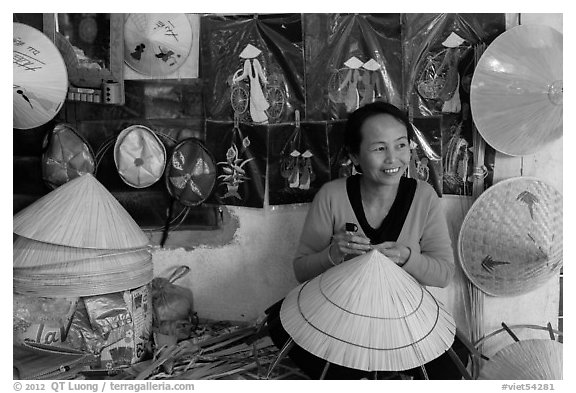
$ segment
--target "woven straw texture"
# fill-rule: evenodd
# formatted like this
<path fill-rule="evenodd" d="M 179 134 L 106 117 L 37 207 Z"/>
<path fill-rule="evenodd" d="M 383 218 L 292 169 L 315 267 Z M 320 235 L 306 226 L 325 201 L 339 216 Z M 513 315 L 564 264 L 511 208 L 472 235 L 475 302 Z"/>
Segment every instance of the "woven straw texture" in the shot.
<path fill-rule="evenodd" d="M 155 133 L 150 129 L 144 126 L 138 125 L 133 125 L 123 130 L 117 137 L 114 149 L 114 160 L 119 174 L 123 181 L 130 186 L 136 188 L 143 188 L 151 186 L 161 178 L 166 164 L 166 151 L 163 144 Z"/>
<path fill-rule="evenodd" d="M 561 194 L 545 183 L 537 179 L 520 177 L 502 181 L 485 191 L 474 203 L 465 217 L 459 234 L 458 245 L 459 260 L 464 272 L 471 282 L 484 292 L 494 296 L 513 296 L 529 292 L 546 282 L 558 272 L 562 265 L 562 229 L 563 219 Z"/>
<path fill-rule="evenodd" d="M 109 191 L 90 174 L 84 174 L 47 194 L 28 207 L 22 210 L 13 217 L 13 232 L 21 236 L 46 243 L 81 248 L 110 249 L 114 250 L 145 247 L 149 242 L 148 238 L 128 213 Z"/>
<path fill-rule="evenodd" d="M 379 252 L 374 250 L 337 266 L 294 289 L 284 300 L 280 314 L 282 325 L 297 344 L 315 355 L 332 363 L 352 368 L 370 371 L 400 371 L 420 366 L 438 357 L 450 347 L 454 339 L 455 325 L 453 318 L 435 298 L 411 276 Z"/>
<path fill-rule="evenodd" d="M 505 347 L 495 354 L 481 369 L 479 379 L 487 380 L 559 380 L 563 379 L 563 345 L 557 341 L 538 339 L 531 339 L 515 342 Z"/>

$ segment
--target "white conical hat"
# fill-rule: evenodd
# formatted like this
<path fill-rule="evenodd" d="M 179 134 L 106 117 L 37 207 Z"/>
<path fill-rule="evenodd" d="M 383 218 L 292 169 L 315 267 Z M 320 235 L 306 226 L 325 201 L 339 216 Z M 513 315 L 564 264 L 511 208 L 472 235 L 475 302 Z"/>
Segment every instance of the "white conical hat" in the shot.
<path fill-rule="evenodd" d="M 350 68 L 355 69 L 357 69 L 361 67 L 364 63 L 356 57 L 354 56 L 351 57 L 343 64 Z"/>
<path fill-rule="evenodd" d="M 240 54 L 239 57 L 243 58 L 244 59 L 254 58 L 261 54 L 261 50 L 254 46 L 250 44 L 248 44 L 243 50 Z"/>
<path fill-rule="evenodd" d="M 64 61 L 58 49 L 50 39 L 37 29 L 21 23 L 13 23 L 13 127 L 19 129 L 28 129 L 40 126 L 52 120 L 60 110 L 66 98 L 68 87 L 68 75 Z"/>
<path fill-rule="evenodd" d="M 321 358 L 338 365 L 368 371 L 400 371 L 420 366 L 440 356 L 452 345 L 455 333 L 455 323 L 452 317 L 430 293 L 411 276 L 378 251 L 374 250 L 337 266 L 294 289 L 284 300 L 280 314 L 282 325 L 295 342 L 304 349 Z"/>
<path fill-rule="evenodd" d="M 116 255 L 117 256 L 125 255 L 130 257 L 135 253 L 148 251 L 148 247 L 133 249 L 114 250 L 106 249 L 92 249 L 64 246 L 41 242 L 20 236 L 17 236 L 13 243 L 13 268 L 24 268 L 39 267 L 57 264 L 62 264 L 74 261 L 97 261 L 105 257 Z"/>
<path fill-rule="evenodd" d="M 472 81 L 470 95 L 470 103 L 473 120 L 480 134 L 493 148 L 508 155 L 518 156 L 536 153 L 546 144 L 561 137 L 563 132 L 563 35 L 551 26 L 535 25 L 516 26 L 503 33 L 493 41 L 482 55 L 475 69 Z"/>
<path fill-rule="evenodd" d="M 109 191 L 90 174 L 84 174 L 59 187 L 16 214 L 13 219 L 13 232 L 21 236 L 42 242 L 74 247 L 105 249 L 122 249 L 144 247 L 150 242 L 148 238 L 128 213 Z"/>
<path fill-rule="evenodd" d="M 563 380 L 563 345 L 557 341 L 546 339 L 529 339 L 515 342 L 505 347 L 499 351 L 484 365 L 480 371 L 479 379 L 484 380 Z"/>

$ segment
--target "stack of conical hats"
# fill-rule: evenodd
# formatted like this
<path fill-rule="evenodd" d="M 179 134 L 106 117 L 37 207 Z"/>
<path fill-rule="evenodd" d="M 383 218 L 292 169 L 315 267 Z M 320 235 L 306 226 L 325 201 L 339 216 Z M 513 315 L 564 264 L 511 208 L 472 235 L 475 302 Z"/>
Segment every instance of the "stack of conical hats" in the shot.
<path fill-rule="evenodd" d="M 443 354 L 454 343 L 455 325 L 453 318 L 429 292 L 411 276 L 381 253 L 374 250 L 337 266 L 295 288 L 284 300 L 280 313 L 282 325 L 295 342 L 304 349 L 321 358 L 338 365 L 368 371 L 401 371 L 421 366 Z"/>
<path fill-rule="evenodd" d="M 149 283 L 153 277 L 152 258 L 148 244 L 148 238 L 119 202 L 90 174 L 85 174 L 66 183 L 43 197 L 14 216 L 13 221 L 13 231 L 16 236 L 13 245 L 13 280 L 15 293 L 48 297 L 81 297 L 116 292 L 138 287 Z"/>

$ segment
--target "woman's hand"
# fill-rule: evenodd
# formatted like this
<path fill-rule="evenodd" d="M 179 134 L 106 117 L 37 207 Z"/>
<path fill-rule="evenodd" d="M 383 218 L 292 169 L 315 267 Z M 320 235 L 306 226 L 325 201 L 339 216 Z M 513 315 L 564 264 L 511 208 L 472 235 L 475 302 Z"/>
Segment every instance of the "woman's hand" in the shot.
<path fill-rule="evenodd" d="M 396 242 L 385 242 L 373 246 L 374 249 L 376 249 L 384 255 L 386 256 L 399 266 L 403 266 L 409 258 L 411 253 L 410 249 L 406 246 L 400 243 Z"/>
<path fill-rule="evenodd" d="M 333 261 L 342 261 L 345 256 L 349 254 L 354 255 L 361 255 L 373 249 L 369 239 L 370 238 L 347 231 L 337 232 L 333 237 L 329 252 Z"/>

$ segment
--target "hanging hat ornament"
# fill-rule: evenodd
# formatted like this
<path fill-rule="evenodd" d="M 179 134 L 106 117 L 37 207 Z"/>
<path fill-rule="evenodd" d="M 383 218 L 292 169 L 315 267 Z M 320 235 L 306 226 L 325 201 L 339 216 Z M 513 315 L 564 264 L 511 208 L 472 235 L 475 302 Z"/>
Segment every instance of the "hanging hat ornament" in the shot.
<path fill-rule="evenodd" d="M 151 186 L 155 183 L 162 177 L 166 163 L 166 151 L 163 143 L 153 131 L 147 127 L 139 125 L 133 125 L 123 130 L 117 137 L 114 148 L 114 159 L 119 175 L 125 183 L 135 188 L 143 188 Z"/>
<path fill-rule="evenodd" d="M 162 13 L 142 14 L 135 13 L 127 15 L 124 27 L 124 60 L 134 70 L 145 75 L 158 77 L 168 75 L 178 70 L 186 60 L 191 51 L 193 35 L 191 25 L 185 13 L 176 14 Z"/>
<path fill-rule="evenodd" d="M 535 153 L 544 145 L 562 136 L 563 92 L 563 35 L 554 28 L 543 25 L 522 25 L 511 28 L 499 36 L 486 48 L 476 67 L 472 80 L 470 96 L 470 102 L 473 119 L 480 134 L 493 148 L 508 155 L 519 156 Z"/>
<path fill-rule="evenodd" d="M 290 292 L 283 302 L 280 314 L 282 325 L 296 344 L 315 355 L 332 363 L 351 368 L 368 371 L 401 371 L 421 366 L 446 352 L 452 345 L 456 330 L 454 320 L 441 304 L 421 284 L 376 249 L 337 266 L 302 284 Z"/>
<path fill-rule="evenodd" d="M 54 118 L 61 108 L 66 98 L 68 87 L 68 77 L 66 67 L 63 59 L 57 48 L 50 39 L 38 30 L 25 24 L 13 23 L 13 127 L 19 129 L 31 129 L 45 124 Z"/>
<path fill-rule="evenodd" d="M 73 179 L 86 173 L 95 174 L 95 159 L 94 153 L 88 142 L 69 124 L 57 124 L 52 131 L 48 133 L 43 143 L 42 166 L 42 177 L 45 183 L 53 189 Z"/>
<path fill-rule="evenodd" d="M 562 266 L 563 232 L 562 195 L 552 187 L 538 179 L 523 177 L 502 180 L 488 189 L 476 200 L 464 218 L 458 239 L 458 251 L 460 263 L 465 274 L 472 283 L 488 295 L 497 296 L 514 296 L 529 292 L 540 286 L 557 274 Z"/>

